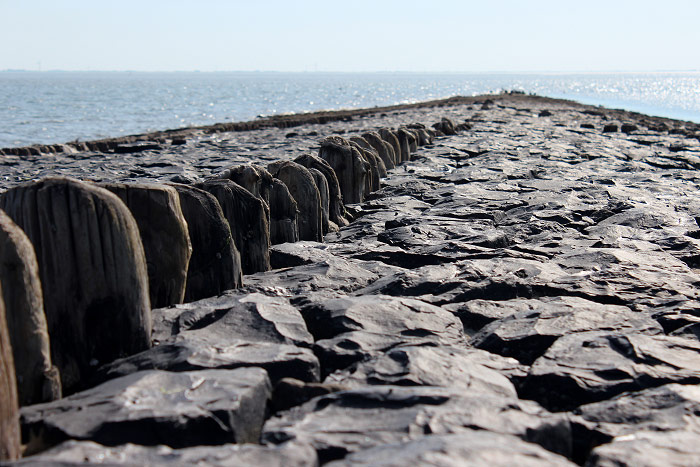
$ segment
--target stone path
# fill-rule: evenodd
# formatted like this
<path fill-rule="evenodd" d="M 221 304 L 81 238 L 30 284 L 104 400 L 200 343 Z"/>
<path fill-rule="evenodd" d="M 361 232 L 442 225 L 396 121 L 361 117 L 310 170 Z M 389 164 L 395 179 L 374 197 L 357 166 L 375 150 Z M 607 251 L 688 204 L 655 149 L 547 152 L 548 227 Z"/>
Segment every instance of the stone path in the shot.
<path fill-rule="evenodd" d="M 131 153 L 64 153 L 36 156 L 3 156 L 0 173 L 6 188 L 28 179 L 59 174 L 97 181 L 197 183 L 238 163 L 265 164 L 319 151 L 319 142 L 328 135 L 351 137 L 375 129 L 421 123 L 429 128 L 444 117 L 461 126 L 455 135 L 442 135 L 412 152 L 411 159 L 394 167 L 363 203 L 347 206 L 351 224 L 326 234 L 323 240 L 272 245 L 269 270 L 243 276 L 243 286 L 213 298 L 152 310 L 153 348 L 101 366 L 90 388 L 56 401 L 22 408 L 23 437 L 35 454 L 18 465 L 41 465 L 46 462 L 131 464 L 282 465 L 464 465 L 692 465 L 700 457 L 700 340 L 700 176 L 700 126 L 524 95 L 502 95 L 466 99 L 440 107 L 415 107 L 320 124 L 215 134 L 190 133 L 182 144 L 159 143 L 161 148 Z"/>

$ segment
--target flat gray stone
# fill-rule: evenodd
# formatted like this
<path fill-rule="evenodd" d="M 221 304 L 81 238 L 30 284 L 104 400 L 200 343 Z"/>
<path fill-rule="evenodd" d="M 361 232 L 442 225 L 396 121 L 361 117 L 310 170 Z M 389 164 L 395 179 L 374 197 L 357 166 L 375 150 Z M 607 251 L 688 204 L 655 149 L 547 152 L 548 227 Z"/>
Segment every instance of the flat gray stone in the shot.
<path fill-rule="evenodd" d="M 317 398 L 268 420 L 264 427 L 263 442 L 275 444 L 291 440 L 309 443 L 315 447 L 322 463 L 343 458 L 348 454 L 382 445 L 424 438 L 426 433 L 441 434 L 461 433 L 477 429 L 512 435 L 528 441 L 537 443 L 554 452 L 570 455 L 571 434 L 568 422 L 564 416 L 549 413 L 533 402 L 506 397 L 479 395 L 447 388 L 425 387 L 374 386 L 356 390 L 338 392 Z"/>
<path fill-rule="evenodd" d="M 208 370 L 178 373 L 153 370 L 140 372 L 112 380 L 96 387 L 54 402 L 25 407 L 21 412 L 21 423 L 28 442 L 48 446 L 54 445 L 66 440 L 87 440 L 114 446 L 127 443 L 146 445 L 164 444 L 173 447 L 181 447 L 211 444 L 257 442 L 264 419 L 266 407 L 270 394 L 270 383 L 266 372 L 258 367 L 232 370 Z"/>
<path fill-rule="evenodd" d="M 436 386 L 453 388 L 474 393 L 490 394 L 518 398 L 514 387 L 507 377 L 487 365 L 494 359 L 487 352 L 471 349 L 458 349 L 449 347 L 415 346 L 402 346 L 391 349 L 384 354 L 378 355 L 368 360 L 360 362 L 350 368 L 329 375 L 324 382 L 328 384 L 338 384 L 356 389 L 369 385 L 424 386 Z"/>
<path fill-rule="evenodd" d="M 155 342 L 164 342 L 168 339 L 179 334 L 189 337 L 224 341 L 228 338 L 261 342 L 295 345 L 310 347 L 313 343 L 313 339 L 300 312 L 290 304 L 286 297 L 272 297 L 257 293 L 243 294 L 233 290 L 217 296 L 168 308 L 157 309 L 152 311 L 154 321 L 152 337 Z"/>
<path fill-rule="evenodd" d="M 611 442 L 616 438 L 624 438 L 639 432 L 668 432 L 691 431 L 700 437 L 700 386 L 694 385 L 669 384 L 658 387 L 625 393 L 608 400 L 584 405 L 573 411 L 572 422 L 575 434 L 575 447 L 578 457 L 583 462 L 592 449 L 599 445 Z"/>
<path fill-rule="evenodd" d="M 664 466 L 673 467 L 691 467 L 696 465 L 700 454 L 700 447 L 697 432 L 678 431 L 666 432 L 646 432 L 642 431 L 630 435 L 621 437 L 608 444 L 599 447 L 595 449 L 586 463 L 586 467 L 616 467 L 622 465 L 632 465 L 642 467 Z"/>
<path fill-rule="evenodd" d="M 512 357 L 525 364 L 531 364 L 538 358 L 560 337 L 578 332 L 603 331 L 627 333 L 632 332 L 650 335 L 663 334 L 663 329 L 659 323 L 646 314 L 631 311 L 629 308 L 617 305 L 604 305 L 576 297 L 549 297 L 541 299 L 517 299 L 500 302 L 505 305 L 515 301 L 514 309 L 530 308 L 528 311 L 520 311 L 487 325 L 471 338 L 470 343 L 475 347 L 505 356 Z"/>
<path fill-rule="evenodd" d="M 176 372 L 202 370 L 223 370 L 239 368 L 262 368 L 266 370 L 273 384 L 285 377 L 292 377 L 311 382 L 320 381 L 320 367 L 318 359 L 310 349 L 284 344 L 228 338 L 181 335 L 141 353 L 112 362 L 99 368 L 94 380 L 100 382 L 134 373 L 138 371 L 155 369 Z"/>
<path fill-rule="evenodd" d="M 551 410 L 569 410 L 584 404 L 604 400 L 627 391 L 634 391 L 670 383 L 695 384 L 700 383 L 700 361 L 697 357 L 700 350 L 700 343 L 694 340 L 674 336 L 608 333 L 602 332 L 582 332 L 561 337 L 550 347 L 544 355 L 535 361 L 520 391 L 520 396 L 537 400 Z"/>
<path fill-rule="evenodd" d="M 413 299 L 375 295 L 332 298 L 319 294 L 295 299 L 295 305 L 299 307 L 304 316 L 310 331 L 317 340 L 314 347 L 316 353 L 320 360 L 324 374 L 347 367 L 351 364 L 385 351 L 402 344 L 425 345 L 442 345 L 466 348 L 466 342 L 459 319 L 450 313 L 438 307 Z"/>
<path fill-rule="evenodd" d="M 316 467 L 318 463 L 315 450 L 310 446 L 297 443 L 288 443 L 277 446 L 262 446 L 255 444 L 225 444 L 217 446 L 200 446 L 176 449 L 164 445 L 154 446 L 144 446 L 133 444 L 127 444 L 116 446 L 104 446 L 91 441 L 67 441 L 38 455 L 25 458 L 12 464 L 20 466 L 39 466 L 52 465 L 71 466 L 99 464 L 136 466 L 153 465 L 170 465 L 174 466 L 201 465 L 220 467 L 231 467 L 245 465 L 255 465 L 277 467 Z"/>
<path fill-rule="evenodd" d="M 531 467 L 548 466 L 572 467 L 576 465 L 564 457 L 548 451 L 536 444 L 524 441 L 514 436 L 486 431 L 467 430 L 463 433 L 442 435 L 428 435 L 414 440 L 375 447 L 350 454 L 345 459 L 327 463 L 327 467 L 374 466 L 390 466 L 413 465 L 444 467 L 472 466 L 493 467 L 527 466 Z"/>

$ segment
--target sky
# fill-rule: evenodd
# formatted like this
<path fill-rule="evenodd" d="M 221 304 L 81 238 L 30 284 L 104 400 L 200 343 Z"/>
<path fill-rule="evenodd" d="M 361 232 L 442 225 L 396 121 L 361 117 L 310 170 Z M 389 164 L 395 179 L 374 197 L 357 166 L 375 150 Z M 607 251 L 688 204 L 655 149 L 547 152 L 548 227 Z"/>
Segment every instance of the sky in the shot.
<path fill-rule="evenodd" d="M 696 0 L 585 0 L 519 0 L 437 1 L 351 0 L 345 1 L 211 0 L 0 0 L 0 69 L 51 70 L 216 71 L 316 71 L 507 72 L 700 71 L 700 2 Z"/>

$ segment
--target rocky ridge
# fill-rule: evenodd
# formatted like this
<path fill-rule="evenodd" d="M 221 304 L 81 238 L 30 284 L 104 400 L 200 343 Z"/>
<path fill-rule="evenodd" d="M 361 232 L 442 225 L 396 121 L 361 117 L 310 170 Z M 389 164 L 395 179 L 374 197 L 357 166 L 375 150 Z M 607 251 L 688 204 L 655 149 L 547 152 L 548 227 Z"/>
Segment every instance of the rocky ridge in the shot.
<path fill-rule="evenodd" d="M 0 156 L 1 205 L 34 245 L 43 291 L 53 360 L 63 377 L 63 398 L 40 396 L 20 409 L 24 458 L 9 465 L 105 463 L 126 464 L 402 465 L 410 461 L 428 465 L 661 465 L 692 465 L 700 435 L 697 387 L 700 382 L 700 239 L 697 169 L 700 165 L 700 125 L 531 96 L 504 94 L 389 108 L 297 117 L 221 128 L 183 130 L 170 140 L 157 135 L 47 154 L 18 153 Z M 120 282 L 148 283 L 138 291 L 119 292 L 111 279 L 90 273 L 97 258 L 114 267 Z M 63 264 L 46 244 L 56 238 L 75 249 L 69 277 L 57 278 Z M 153 252 L 167 251 L 196 263 L 196 277 L 181 264 L 159 267 Z M 56 282 L 80 289 L 82 274 L 100 285 L 89 295 L 68 296 Z M 81 321 L 100 339 L 65 340 L 69 329 L 83 333 Z M 150 341 L 120 346 L 119 334 L 132 335 L 150 334 Z M 84 222 L 86 211 L 95 212 L 95 229 Z M 107 252 L 118 246 L 125 252 L 109 262 Z M 166 300 L 162 308 L 145 307 L 149 301 Z M 89 245 L 90 261 L 82 257 L 80 245 Z M 217 226 L 215 232 L 202 233 L 201 224 Z M 278 244 L 271 238 L 300 240 Z M 68 309 L 78 324 L 67 322 Z"/>

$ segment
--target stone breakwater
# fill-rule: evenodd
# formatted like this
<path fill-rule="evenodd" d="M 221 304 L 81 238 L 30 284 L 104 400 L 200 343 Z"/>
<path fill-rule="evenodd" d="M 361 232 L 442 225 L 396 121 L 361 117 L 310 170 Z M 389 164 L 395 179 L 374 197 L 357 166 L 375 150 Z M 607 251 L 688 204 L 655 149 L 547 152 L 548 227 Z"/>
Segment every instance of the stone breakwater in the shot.
<path fill-rule="evenodd" d="M 0 157 L 0 283 L 0 456 L 11 465 L 79 464 L 340 465 L 468 464 L 473 465 L 693 465 L 700 454 L 700 276 L 699 125 L 530 96 L 505 94 L 385 108 L 298 116 L 140 136 L 54 150 L 16 149 Z"/>

